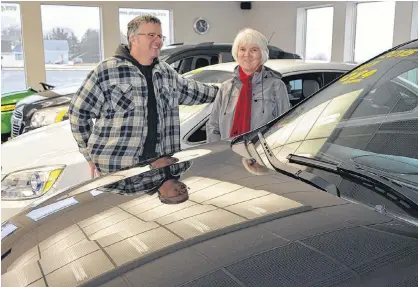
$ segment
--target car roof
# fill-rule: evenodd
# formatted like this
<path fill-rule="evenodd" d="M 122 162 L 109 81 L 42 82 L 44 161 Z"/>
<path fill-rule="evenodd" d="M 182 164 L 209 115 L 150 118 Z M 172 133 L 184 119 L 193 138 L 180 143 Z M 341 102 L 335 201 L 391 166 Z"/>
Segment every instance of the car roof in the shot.
<path fill-rule="evenodd" d="M 182 51 L 187 50 L 206 49 L 210 48 L 221 49 L 231 49 L 233 44 L 231 43 L 223 43 L 207 42 L 203 42 L 201 43 L 190 43 L 186 44 L 182 43 L 176 43 L 166 46 L 163 47 L 161 51 L 163 55 L 164 54 L 168 55 L 169 54 L 173 54 Z M 285 51 L 275 46 L 270 45 L 268 46 L 270 50 L 279 51 L 285 52 Z"/>
<path fill-rule="evenodd" d="M 264 65 L 270 68 L 283 74 L 285 74 L 303 70 L 321 70 L 325 69 L 330 70 L 341 70 L 346 71 L 353 69 L 356 65 L 351 63 L 329 62 L 314 61 L 293 59 L 276 59 L 272 60 L 268 60 Z M 198 70 L 216 70 L 229 72 L 233 72 L 234 68 L 237 66 L 237 62 L 228 62 L 204 67 Z"/>

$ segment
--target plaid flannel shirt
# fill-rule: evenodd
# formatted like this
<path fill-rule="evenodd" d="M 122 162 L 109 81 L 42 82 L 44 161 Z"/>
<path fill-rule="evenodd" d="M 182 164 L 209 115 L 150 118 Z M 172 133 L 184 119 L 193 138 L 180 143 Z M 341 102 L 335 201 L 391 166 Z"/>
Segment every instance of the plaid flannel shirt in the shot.
<path fill-rule="evenodd" d="M 105 174 L 117 171 L 123 168 L 139 164 L 144 159 L 142 156 L 144 144 L 147 134 L 147 83 L 145 78 L 137 67 L 128 60 L 116 57 L 111 57 L 98 64 L 89 74 L 71 101 L 69 109 L 69 116 L 72 132 L 81 152 L 88 161 L 92 161 L 96 166 L 101 174 Z M 213 102 L 219 87 L 204 84 L 182 77 L 171 66 L 164 62 L 158 62 L 154 67 L 152 74 L 158 114 L 157 139 L 156 152 L 157 156 L 170 155 L 180 150 L 180 132 L 179 105 L 192 105 Z M 131 193 L 146 192 L 154 188 L 164 180 L 164 173 L 162 169 L 156 169 L 142 175 L 122 181 L 112 187 L 123 193 Z M 189 168 L 190 163 L 181 163 L 170 167 L 172 175 L 179 175 Z M 94 125 L 92 119 L 96 119 Z"/>

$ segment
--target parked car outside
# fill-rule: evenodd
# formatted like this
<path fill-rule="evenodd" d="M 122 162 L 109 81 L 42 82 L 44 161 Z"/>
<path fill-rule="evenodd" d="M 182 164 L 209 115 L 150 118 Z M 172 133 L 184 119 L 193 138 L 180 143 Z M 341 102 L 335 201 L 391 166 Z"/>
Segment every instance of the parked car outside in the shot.
<path fill-rule="evenodd" d="M 16 110 L 13 114 L 12 121 L 12 137 L 16 137 L 24 133 L 65 119 L 65 115 L 72 97 L 82 83 L 72 85 L 72 90 L 65 89 L 71 85 L 64 87 L 60 87 L 50 92 L 37 94 L 27 98 L 16 106 Z M 210 65 L 228 62 L 232 62 L 233 60 L 231 52 L 232 44 L 225 44 L 209 42 L 208 43 L 192 44 L 187 45 L 180 43 L 164 47 L 161 52 L 160 60 L 168 63 L 181 74 Z M 271 59 L 300 59 L 299 55 L 283 51 L 280 48 L 269 45 L 269 54 Z"/>
<path fill-rule="evenodd" d="M 71 133 L 69 121 L 65 121 L 28 132 L 2 145 L 2 175 L 12 174 L 18 171 L 22 171 L 21 175 L 29 179 L 34 174 L 41 171 L 47 176 L 51 173 L 59 176 L 53 179 L 53 183 L 47 193 L 52 193 L 76 183 L 86 181 L 90 175 L 87 163 L 82 155 L 78 152 L 78 147 Z M 301 60 L 269 60 L 265 65 L 283 74 L 283 81 L 288 85 L 292 104 L 295 104 L 303 98 L 312 94 L 322 87 L 351 69 L 354 65 L 339 63 L 312 63 Z M 180 106 L 180 115 L 181 127 L 180 132 L 181 148 L 184 149 L 206 143 L 206 123 L 212 109 L 212 104 L 205 104 L 196 106 Z M 236 63 L 224 63 L 196 70 L 183 75 L 206 83 L 220 83 L 231 77 Z M 32 194 L 28 197 L 20 194 L 6 192 L 8 185 L 3 181 L 2 190 L 2 220 L 9 218 L 34 200 Z M 43 196 L 38 194 L 34 197 Z"/>
<path fill-rule="evenodd" d="M 6 141 L 10 138 L 11 134 L 11 120 L 13 112 L 17 103 L 23 99 L 27 97 L 35 94 L 41 92 L 32 88 L 27 88 L 29 89 L 6 93 L 1 95 L 1 141 L 2 143 Z M 53 86 L 43 83 L 39 83 L 43 86 L 44 90 L 47 90 L 53 88 Z"/>
<path fill-rule="evenodd" d="M 128 196 L 102 191 L 104 186 L 135 175 L 155 172 L 146 165 L 140 165 L 88 181 L 37 201 L 2 225 L 2 284 L 12 287 L 18 277 L 21 286 L 182 286 L 416 286 L 418 261 L 418 162 L 417 149 L 407 149 L 416 145 L 417 115 L 416 71 L 418 67 L 418 40 L 393 49 L 365 63 L 298 104 L 292 109 L 263 127 L 236 138 L 190 148 L 172 155 L 181 163 L 190 162 L 190 169 L 182 171 L 181 180 L 190 188 L 188 201 L 175 205 L 163 205 L 154 190 L 146 194 Z M 256 158 L 253 169 L 247 169 L 245 158 Z"/>

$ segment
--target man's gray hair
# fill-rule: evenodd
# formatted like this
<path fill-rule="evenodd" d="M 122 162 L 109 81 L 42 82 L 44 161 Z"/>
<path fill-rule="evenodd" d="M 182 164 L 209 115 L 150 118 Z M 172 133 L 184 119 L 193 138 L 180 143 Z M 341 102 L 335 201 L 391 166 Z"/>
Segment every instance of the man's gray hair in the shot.
<path fill-rule="evenodd" d="M 131 47 L 130 36 L 135 36 L 137 32 L 140 25 L 140 24 L 147 23 L 161 24 L 161 23 L 160 19 L 152 15 L 144 15 L 142 16 L 138 16 L 133 19 L 128 23 L 127 28 L 127 39 L 129 47 L 130 49 Z"/>
<path fill-rule="evenodd" d="M 269 58 L 268 40 L 263 34 L 253 29 L 249 28 L 245 28 L 238 33 L 234 41 L 232 48 L 232 56 L 236 62 L 238 58 L 238 53 L 239 47 L 248 44 L 253 45 L 257 45 L 261 52 L 262 57 L 261 64 L 264 64 Z"/>

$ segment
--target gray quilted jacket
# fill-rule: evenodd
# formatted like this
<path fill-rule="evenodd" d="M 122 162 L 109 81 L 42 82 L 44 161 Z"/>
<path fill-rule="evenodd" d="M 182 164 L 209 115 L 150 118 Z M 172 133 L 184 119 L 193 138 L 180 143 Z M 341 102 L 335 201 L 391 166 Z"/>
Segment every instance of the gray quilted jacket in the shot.
<path fill-rule="evenodd" d="M 255 72 L 252 81 L 252 93 L 251 131 L 262 126 L 290 109 L 290 104 L 286 86 L 281 79 L 281 74 L 267 67 L 263 66 L 261 72 Z M 237 102 L 241 90 L 242 84 L 239 78 L 239 65 L 234 69 L 234 77 L 222 83 L 214 102 L 212 111 L 206 129 L 208 142 L 213 142 L 229 138 Z"/>

